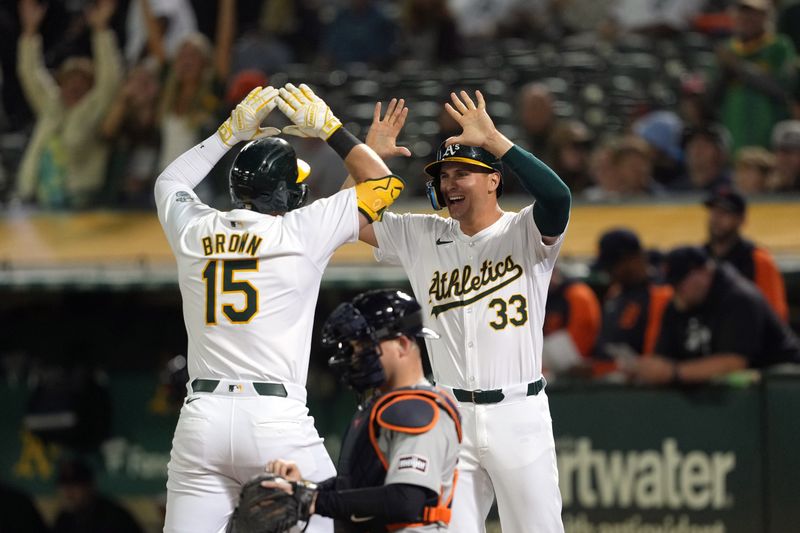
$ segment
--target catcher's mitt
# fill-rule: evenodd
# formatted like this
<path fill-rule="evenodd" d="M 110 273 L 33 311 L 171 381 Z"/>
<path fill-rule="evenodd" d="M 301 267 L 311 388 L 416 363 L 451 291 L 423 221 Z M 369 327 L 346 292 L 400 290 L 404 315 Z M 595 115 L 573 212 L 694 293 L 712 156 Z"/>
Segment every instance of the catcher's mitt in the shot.
<path fill-rule="evenodd" d="M 294 482 L 289 482 L 272 474 L 264 474 L 257 475 L 242 486 L 239 503 L 228 524 L 227 533 L 284 533 L 301 521 L 308 522 L 310 515 L 310 507 L 317 489 L 315 484 L 306 481 Z M 289 494 L 278 488 L 267 488 L 260 486 L 263 481 L 271 481 L 287 483 L 292 486 L 293 494 Z"/>

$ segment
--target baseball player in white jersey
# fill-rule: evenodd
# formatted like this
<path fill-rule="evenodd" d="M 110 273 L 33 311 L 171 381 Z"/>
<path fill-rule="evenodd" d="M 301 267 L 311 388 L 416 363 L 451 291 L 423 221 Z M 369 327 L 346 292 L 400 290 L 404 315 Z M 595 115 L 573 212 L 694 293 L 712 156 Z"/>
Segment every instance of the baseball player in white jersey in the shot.
<path fill-rule="evenodd" d="M 499 133 L 486 111 L 483 96 L 477 91 L 475 103 L 464 90 L 444 107 L 463 128 L 461 135 L 448 139 L 425 171 L 430 174 L 429 195 L 435 209 L 448 207 L 450 219 L 436 215 L 386 214 L 382 222 L 363 229 L 359 238 L 375 247 L 378 261 L 403 265 L 426 316 L 426 324 L 443 335 L 441 341 L 427 343 L 436 384 L 452 391 L 461 408 L 464 436 L 459 464 L 460 476 L 453 504 L 452 530 L 462 533 L 485 531 L 485 521 L 496 495 L 503 533 L 563 532 L 552 424 L 541 371 L 542 331 L 548 284 L 566 230 L 571 202 L 570 190 L 549 167 Z M 367 142 L 383 156 L 401 153 L 394 143 L 406 113 L 392 102 L 384 120 L 380 120 L 378 108 Z M 503 166 L 513 171 L 537 201 L 517 213 L 503 211 L 496 201 L 502 190 Z"/>
<path fill-rule="evenodd" d="M 404 187 L 374 152 L 344 129 L 325 103 L 305 85 L 281 88 L 256 88 L 240 103 L 217 132 L 173 161 L 156 180 L 155 191 L 158 215 L 177 262 L 188 341 L 189 390 L 177 424 L 168 470 L 165 532 L 224 532 L 242 483 L 263 470 L 264 463 L 277 458 L 289 458 L 298 463 L 311 480 L 322 480 L 334 475 L 334 468 L 306 408 L 306 382 L 313 317 L 322 273 L 335 249 L 357 238 L 359 229 L 378 218 Z M 283 133 L 324 139 L 339 154 L 358 185 L 302 208 L 308 166 L 297 160 L 289 142 L 273 136 L 281 131 L 259 125 L 276 105 L 294 122 Z M 254 139 L 238 155 L 229 174 L 234 210 L 223 213 L 202 203 L 193 190 L 234 143 Z M 332 521 L 315 516 L 308 531 L 332 532 Z"/>

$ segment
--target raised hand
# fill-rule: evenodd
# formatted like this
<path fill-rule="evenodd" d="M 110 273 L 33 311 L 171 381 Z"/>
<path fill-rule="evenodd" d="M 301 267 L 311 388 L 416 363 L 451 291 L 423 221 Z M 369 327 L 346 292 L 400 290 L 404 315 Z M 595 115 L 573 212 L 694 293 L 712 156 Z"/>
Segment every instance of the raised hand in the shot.
<path fill-rule="evenodd" d="M 99 30 L 107 28 L 110 20 L 116 9 L 117 4 L 116 0 L 98 0 L 86 7 L 85 13 L 86 19 L 89 25 L 95 30 Z"/>
<path fill-rule="evenodd" d="M 301 84 L 299 88 L 288 82 L 284 88 L 280 89 L 280 97 L 277 103 L 278 107 L 294 124 L 283 129 L 283 133 L 300 137 L 316 137 L 326 140 L 342 125 L 340 120 L 334 116 L 328 105 L 320 98 L 305 84 Z"/>
<path fill-rule="evenodd" d="M 485 99 L 480 91 L 475 92 L 477 103 L 473 101 L 466 91 L 461 90 L 459 96 L 455 92 L 451 93 L 452 104 L 446 103 L 445 108 L 448 113 L 462 128 L 462 133 L 447 140 L 448 145 L 457 143 L 472 146 L 484 147 L 488 140 L 497 130 L 492 120 L 486 111 Z"/>
<path fill-rule="evenodd" d="M 218 132 L 219 136 L 226 145 L 231 146 L 239 141 L 248 141 L 265 137 L 279 135 L 280 129 L 272 127 L 260 127 L 263 121 L 276 106 L 279 99 L 279 91 L 270 86 L 264 88 L 258 87 L 252 90 L 236 107 L 232 112 L 230 117 L 219 127 Z"/>
<path fill-rule="evenodd" d="M 20 0 L 18 8 L 20 21 L 23 34 L 30 35 L 36 34 L 47 11 L 47 6 L 41 3 L 37 0 Z"/>
<path fill-rule="evenodd" d="M 412 152 L 407 148 L 396 145 L 397 138 L 405 123 L 408 114 L 408 110 L 403 99 L 392 98 L 387 107 L 386 113 L 381 120 L 381 102 L 376 103 L 373 120 L 366 138 L 366 144 L 371 148 L 383 159 L 398 156 L 410 157 Z"/>

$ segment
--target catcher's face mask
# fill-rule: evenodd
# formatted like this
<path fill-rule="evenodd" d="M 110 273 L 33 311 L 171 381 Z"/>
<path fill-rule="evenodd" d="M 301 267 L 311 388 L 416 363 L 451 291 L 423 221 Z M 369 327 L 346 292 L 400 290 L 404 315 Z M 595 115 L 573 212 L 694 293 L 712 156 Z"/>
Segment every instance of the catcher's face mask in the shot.
<path fill-rule="evenodd" d="M 350 303 L 342 303 L 332 313 L 323 327 L 322 342 L 324 346 L 335 348 L 335 353 L 329 360 L 328 365 L 340 375 L 341 379 L 359 393 L 379 387 L 385 383 L 386 379 L 380 360 L 381 353 L 380 342 L 375 331 L 358 309 Z"/>

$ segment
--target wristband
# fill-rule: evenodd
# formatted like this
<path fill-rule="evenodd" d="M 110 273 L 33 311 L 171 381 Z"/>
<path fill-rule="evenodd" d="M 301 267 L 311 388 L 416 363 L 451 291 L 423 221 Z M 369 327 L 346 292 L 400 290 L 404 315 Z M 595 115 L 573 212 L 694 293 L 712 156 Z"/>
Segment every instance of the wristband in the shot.
<path fill-rule="evenodd" d="M 342 126 L 335 131 L 326 141 L 331 148 L 344 160 L 356 145 L 362 144 L 361 141 L 345 128 Z"/>

